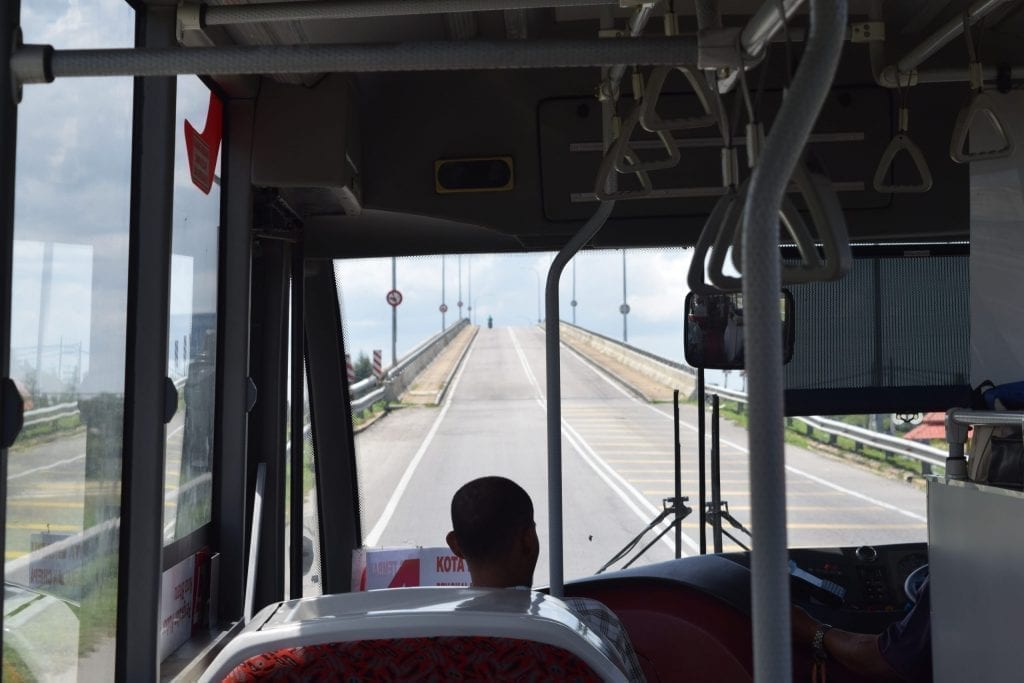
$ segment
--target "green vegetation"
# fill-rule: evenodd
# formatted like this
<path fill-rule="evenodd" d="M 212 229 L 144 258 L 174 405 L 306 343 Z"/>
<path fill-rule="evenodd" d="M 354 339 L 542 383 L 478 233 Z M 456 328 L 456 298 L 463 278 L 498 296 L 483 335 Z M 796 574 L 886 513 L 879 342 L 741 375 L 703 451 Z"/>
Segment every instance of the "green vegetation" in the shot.
<path fill-rule="evenodd" d="M 799 447 L 817 450 L 856 458 L 874 466 L 891 468 L 900 472 L 922 475 L 922 462 L 862 445 L 847 437 L 828 434 L 795 418 L 786 418 L 785 442 Z M 746 428 L 748 419 L 745 404 L 723 399 L 720 402 L 721 417 Z M 867 428 L 871 417 L 866 415 L 853 415 L 830 418 Z M 882 429 L 886 429 L 890 418 L 886 417 L 882 421 Z"/>
<path fill-rule="evenodd" d="M 387 401 L 382 400 L 375 403 L 368 408 L 352 416 L 354 427 L 358 427 L 365 423 L 377 418 L 379 414 L 387 412 L 390 408 Z"/>

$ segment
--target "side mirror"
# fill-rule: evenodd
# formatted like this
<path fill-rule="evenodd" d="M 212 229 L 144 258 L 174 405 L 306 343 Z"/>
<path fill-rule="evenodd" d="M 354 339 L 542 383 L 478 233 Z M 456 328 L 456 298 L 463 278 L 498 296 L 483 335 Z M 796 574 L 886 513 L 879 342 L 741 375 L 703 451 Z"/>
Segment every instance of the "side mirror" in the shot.
<path fill-rule="evenodd" d="M 727 293 L 699 294 L 691 291 L 685 299 L 684 354 L 687 363 L 695 368 L 730 370 L 744 368 L 744 318 L 743 297 L 742 293 Z M 779 302 L 780 314 L 782 318 L 784 364 L 792 359 L 794 334 L 793 299 L 788 290 L 782 290 Z"/>

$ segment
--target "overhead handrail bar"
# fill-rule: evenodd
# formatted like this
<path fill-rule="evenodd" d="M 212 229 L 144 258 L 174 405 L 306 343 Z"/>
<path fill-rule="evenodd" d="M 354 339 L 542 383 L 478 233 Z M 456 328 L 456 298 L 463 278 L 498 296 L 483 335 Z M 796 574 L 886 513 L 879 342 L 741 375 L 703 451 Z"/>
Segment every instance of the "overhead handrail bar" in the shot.
<path fill-rule="evenodd" d="M 199 48 L 140 48 L 73 50 L 56 50 L 46 45 L 22 45 L 13 54 L 9 64 L 17 85 L 52 82 L 55 78 L 77 77 L 128 76 L 146 77 L 203 74 L 298 74 L 332 72 L 356 73 L 600 67 L 625 63 L 651 66 L 694 63 L 697 57 L 697 40 L 690 35 L 671 38 L 480 41 L 445 41 L 390 44 L 338 45 L 238 46 Z"/>
<path fill-rule="evenodd" d="M 198 6 L 203 16 L 202 26 L 220 26 L 255 23 L 334 19 L 351 19 L 490 11 L 597 6 L 618 6 L 618 0 L 348 0 L 341 2 L 335 0 L 322 2 L 277 2 L 258 4 L 232 5 L 207 5 L 196 3 L 184 3 L 188 6 Z"/>
<path fill-rule="evenodd" d="M 751 566 L 754 679 L 761 683 L 779 683 L 792 681 L 789 589 L 783 420 L 782 333 L 777 297 L 781 286 L 780 260 L 776 257 L 778 213 L 789 181 L 799 161 L 815 121 L 830 90 L 842 48 L 847 16 L 847 0 L 810 0 L 810 28 L 806 48 L 752 176 L 744 212 L 743 289 L 745 316 L 744 335 L 750 404 L 749 431 L 751 502 L 752 519 L 759 535 L 751 553 Z"/>
<path fill-rule="evenodd" d="M 909 136 L 909 110 L 906 103 L 906 90 L 900 89 L 900 103 L 898 111 L 898 124 L 896 133 L 883 152 L 873 178 L 873 188 L 880 193 L 924 193 L 929 191 L 933 184 L 932 174 L 921 149 Z M 917 183 L 896 183 L 885 180 L 891 173 L 894 159 L 902 152 L 906 152 L 914 164 L 921 180 Z"/>
<path fill-rule="evenodd" d="M 992 160 L 1007 158 L 1013 155 L 1016 148 L 1008 127 L 1004 125 L 996 112 L 996 104 L 985 91 L 981 64 L 976 50 L 969 23 L 969 16 L 965 13 L 963 23 L 968 52 L 971 94 L 966 105 L 959 111 L 950 141 L 950 158 L 957 163 L 969 163 L 973 161 Z M 968 135 L 977 117 L 982 115 L 989 121 L 992 129 L 1001 140 L 999 145 L 983 150 L 970 151 L 966 149 Z"/>
<path fill-rule="evenodd" d="M 906 54 L 894 64 L 887 65 L 876 70 L 876 81 L 881 85 L 892 88 L 926 82 L 938 82 L 924 79 L 927 72 L 918 72 L 918 67 L 942 48 L 960 35 L 964 28 L 964 22 L 959 16 L 951 19 Z M 968 23 L 972 26 L 978 21 L 1003 5 L 1014 0 L 976 0 L 966 10 Z M 880 13 L 877 9 L 873 9 L 872 14 L 877 18 Z"/>
<path fill-rule="evenodd" d="M 748 21 L 740 35 L 740 46 L 743 50 L 745 62 L 754 63 L 761 55 L 765 47 L 774 36 L 798 10 L 805 0 L 765 0 L 759 9 Z M 779 6 L 783 8 L 784 16 L 780 16 Z M 845 28 L 844 33 L 838 40 L 843 40 L 845 36 Z"/>

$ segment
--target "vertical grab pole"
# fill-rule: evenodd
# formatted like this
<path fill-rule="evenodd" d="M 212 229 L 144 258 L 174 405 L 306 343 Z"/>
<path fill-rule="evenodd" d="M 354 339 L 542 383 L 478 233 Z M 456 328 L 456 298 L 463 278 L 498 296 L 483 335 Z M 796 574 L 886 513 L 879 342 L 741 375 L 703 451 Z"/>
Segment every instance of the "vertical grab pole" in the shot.
<path fill-rule="evenodd" d="M 699 537 L 700 555 L 707 554 L 706 513 L 706 439 L 705 402 L 705 377 L 703 368 L 698 368 L 697 373 L 698 430 L 698 476 L 699 498 Z"/>
<path fill-rule="evenodd" d="M 546 382 L 548 465 L 550 594 L 559 598 L 564 595 L 562 493 L 561 439 L 559 300 L 559 278 L 565 266 L 581 247 L 593 238 L 609 217 L 614 206 L 614 201 L 601 202 L 595 213 L 558 253 L 552 263 L 547 276 L 545 298 Z"/>
<path fill-rule="evenodd" d="M 748 378 L 751 509 L 758 536 L 751 553 L 751 575 L 754 679 L 761 683 L 778 683 L 792 681 L 790 618 L 790 592 L 788 567 L 783 419 L 782 333 L 777 301 L 781 284 L 781 267 L 778 252 L 778 215 L 785 192 L 835 77 L 847 27 L 847 0 L 811 0 L 808 36 L 800 64 L 778 112 L 758 162 L 751 176 L 742 219 L 743 251 L 744 342 Z"/>
<path fill-rule="evenodd" d="M 682 521 L 681 488 L 681 459 L 680 426 L 679 391 L 678 389 L 673 391 L 674 423 L 674 474 L 675 478 L 674 485 L 675 527 L 675 559 L 681 558 L 682 534 L 681 525 Z"/>
<path fill-rule="evenodd" d="M 719 396 L 715 393 L 712 397 L 711 448 L 711 472 L 712 500 L 711 507 L 714 513 L 713 522 L 713 536 L 714 552 L 719 553 L 723 552 L 722 538 L 720 459 L 720 434 L 719 425 L 720 411 Z"/>
<path fill-rule="evenodd" d="M 301 598 L 303 591 L 302 558 L 303 549 L 304 477 L 304 377 L 304 258 L 301 241 L 292 245 L 291 288 L 291 368 L 291 427 L 289 531 L 289 592 L 291 600 Z"/>

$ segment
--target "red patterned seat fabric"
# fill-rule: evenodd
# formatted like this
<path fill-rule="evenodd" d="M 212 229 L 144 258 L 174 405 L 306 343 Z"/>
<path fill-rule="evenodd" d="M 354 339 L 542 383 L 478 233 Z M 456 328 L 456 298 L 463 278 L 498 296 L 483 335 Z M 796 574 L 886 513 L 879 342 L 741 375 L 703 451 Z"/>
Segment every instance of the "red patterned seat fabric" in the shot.
<path fill-rule="evenodd" d="M 485 637 L 437 637 L 352 641 L 287 648 L 251 657 L 234 668 L 224 681 L 234 683 L 253 681 L 473 681 L 488 680 L 511 681 L 570 681 L 587 682 L 600 680 L 583 660 L 568 651 L 546 644 L 507 638 Z"/>

